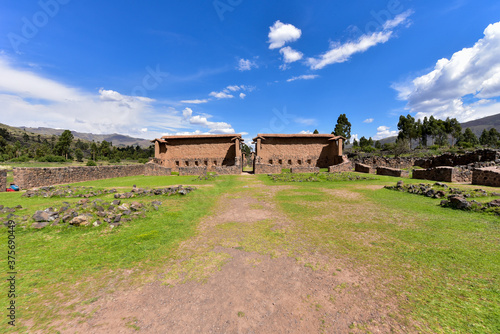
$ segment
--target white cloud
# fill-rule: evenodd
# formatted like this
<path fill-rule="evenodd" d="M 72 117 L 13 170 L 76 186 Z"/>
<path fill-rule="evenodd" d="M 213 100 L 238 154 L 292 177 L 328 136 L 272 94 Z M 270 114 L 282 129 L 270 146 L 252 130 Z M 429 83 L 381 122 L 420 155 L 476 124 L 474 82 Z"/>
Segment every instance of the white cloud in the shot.
<path fill-rule="evenodd" d="M 320 76 L 318 75 L 303 75 L 299 76 L 293 77 L 287 80 L 287 82 L 291 82 L 297 80 L 311 80 L 316 78 Z"/>
<path fill-rule="evenodd" d="M 310 126 L 318 124 L 316 119 L 309 118 L 311 119 L 302 118 L 298 117 L 300 118 L 295 118 L 294 121 L 299 124 Z"/>
<path fill-rule="evenodd" d="M 242 93 L 240 93 L 239 96 L 242 100 L 243 99 L 246 97 L 246 94 Z"/>
<path fill-rule="evenodd" d="M 355 135 L 351 135 L 350 142 L 352 142 L 353 144 L 354 140 L 355 140 L 359 142 L 359 135 L 357 134 L 353 134 Z"/>
<path fill-rule="evenodd" d="M 300 134 L 312 134 L 312 132 L 308 130 L 303 130 L 298 133 Z"/>
<path fill-rule="evenodd" d="M 269 49 L 274 49 L 283 47 L 286 43 L 295 41 L 300 38 L 302 33 L 300 29 L 297 28 L 291 24 L 285 24 L 278 20 L 274 24 L 274 25 L 270 27 L 270 31 L 268 35 L 269 39 L 268 44 L 270 42 Z"/>
<path fill-rule="evenodd" d="M 316 58 L 309 58 L 307 61 L 311 69 L 317 70 L 331 64 L 347 62 L 353 54 L 364 52 L 376 45 L 386 43 L 394 34 L 392 29 L 404 23 L 408 23 L 408 17 L 414 12 L 410 10 L 396 16 L 393 20 L 389 20 L 384 23 L 382 31 L 375 32 L 368 34 L 364 34 L 355 41 L 351 41 L 343 44 L 339 43 L 331 43 L 330 50 Z"/>
<path fill-rule="evenodd" d="M 287 64 L 295 62 L 303 58 L 303 54 L 300 52 L 295 50 L 288 46 L 286 47 L 281 48 L 279 52 L 283 55 L 283 61 Z"/>
<path fill-rule="evenodd" d="M 462 122 L 496 114 L 500 111 L 500 102 L 496 102 L 500 95 L 500 22 L 488 25 L 484 32 L 484 37 L 475 43 L 472 47 L 463 49 L 453 54 L 449 60 L 445 58 L 438 60 L 433 70 L 406 83 L 394 84 L 393 88 L 397 90 L 399 99 L 407 101 L 407 109 L 411 112 L 415 112 L 417 119 L 432 115 L 435 117 L 443 119 L 447 117 L 456 118 Z"/>
<path fill-rule="evenodd" d="M 193 100 L 184 100 L 180 101 L 181 103 L 188 104 L 203 104 L 208 102 L 210 100 L 206 99 L 195 99 Z"/>
<path fill-rule="evenodd" d="M 237 69 L 240 71 L 248 71 L 252 69 L 253 68 L 258 68 L 258 66 L 255 61 L 254 61 L 247 59 L 240 59 L 238 65 Z"/>
<path fill-rule="evenodd" d="M 112 90 L 101 89 L 97 92 L 87 92 L 44 77 L 36 73 L 16 68 L 0 54 L 0 102 L 2 119 L 10 125 L 16 126 L 60 128 L 99 134 L 117 133 L 134 136 L 152 138 L 159 137 L 166 131 L 175 133 L 183 130 L 202 131 L 195 127 L 200 127 L 211 133 L 233 133 L 234 131 L 230 124 L 223 122 L 212 122 L 208 120 L 211 115 L 193 116 L 193 109 L 187 108 L 180 112 L 153 99 L 136 96 L 128 96 Z"/>
<path fill-rule="evenodd" d="M 381 126 L 377 128 L 377 134 L 372 138 L 375 140 L 377 140 L 393 136 L 397 136 L 398 135 L 398 131 L 396 130 L 391 131 L 390 128 L 390 127 L 385 126 Z"/>
<path fill-rule="evenodd" d="M 364 119 L 363 123 L 368 123 L 368 124 L 373 122 L 375 120 L 373 118 L 369 118 L 365 120 Z"/>
<path fill-rule="evenodd" d="M 211 92 L 209 95 L 218 99 L 223 99 L 234 98 L 234 96 L 223 91 L 221 92 Z"/>
<path fill-rule="evenodd" d="M 236 85 L 231 85 L 233 86 L 228 86 L 227 89 L 231 91 L 238 91 L 243 88 L 240 88 L 242 87 Z M 243 87 L 245 86 L 241 86 Z"/>

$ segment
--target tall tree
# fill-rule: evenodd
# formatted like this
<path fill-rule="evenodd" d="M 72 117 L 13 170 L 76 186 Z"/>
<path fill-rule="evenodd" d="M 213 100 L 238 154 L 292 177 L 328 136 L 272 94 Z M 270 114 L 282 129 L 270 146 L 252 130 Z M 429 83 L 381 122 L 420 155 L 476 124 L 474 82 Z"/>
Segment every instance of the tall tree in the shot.
<path fill-rule="evenodd" d="M 336 136 L 342 136 L 346 138 L 346 144 L 349 144 L 349 141 L 351 137 L 351 124 L 348 120 L 346 114 L 342 114 L 337 118 L 337 123 L 333 132 Z"/>
<path fill-rule="evenodd" d="M 319 134 L 319 132 L 316 128 L 313 133 L 314 134 Z"/>
<path fill-rule="evenodd" d="M 399 119 L 398 126 L 399 133 L 398 134 L 398 138 L 401 139 L 408 139 L 409 148 L 411 149 L 411 143 L 412 139 L 416 139 L 417 135 L 417 130 L 415 120 L 409 113 L 406 117 L 401 115 Z"/>
<path fill-rule="evenodd" d="M 74 138 L 74 137 L 70 130 L 65 130 L 61 135 L 56 145 L 55 150 L 59 155 L 63 156 L 67 159 L 70 152 L 70 150 L 71 144 Z"/>

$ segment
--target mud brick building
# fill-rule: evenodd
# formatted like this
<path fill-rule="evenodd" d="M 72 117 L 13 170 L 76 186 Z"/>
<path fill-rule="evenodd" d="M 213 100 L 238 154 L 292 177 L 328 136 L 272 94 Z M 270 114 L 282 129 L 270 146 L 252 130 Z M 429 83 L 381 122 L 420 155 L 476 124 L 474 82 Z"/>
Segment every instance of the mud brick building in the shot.
<path fill-rule="evenodd" d="M 239 174 L 242 170 L 242 163 L 241 144 L 243 140 L 239 134 L 231 134 L 227 135 L 203 135 L 181 136 L 164 136 L 160 139 L 155 139 L 155 162 L 163 166 L 170 168 L 174 171 L 191 174 L 191 169 L 198 174 L 198 171 L 214 171 L 220 174 Z"/>
<path fill-rule="evenodd" d="M 299 168 L 306 171 L 309 167 L 313 172 L 317 167 L 324 168 L 343 163 L 342 150 L 342 144 L 345 139 L 344 137 L 327 134 L 260 134 L 254 139 L 255 147 L 254 170 L 255 174 L 266 173 L 277 173 L 281 172 L 281 168 Z"/>

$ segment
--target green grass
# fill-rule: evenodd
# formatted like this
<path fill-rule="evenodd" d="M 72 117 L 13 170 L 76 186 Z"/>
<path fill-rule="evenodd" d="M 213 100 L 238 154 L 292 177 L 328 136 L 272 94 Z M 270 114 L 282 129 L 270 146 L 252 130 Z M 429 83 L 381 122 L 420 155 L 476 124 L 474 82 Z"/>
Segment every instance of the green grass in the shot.
<path fill-rule="evenodd" d="M 137 199 L 141 201 L 161 200 L 163 204 L 158 211 L 148 212 L 146 218 L 131 221 L 118 228 L 110 229 L 106 224 L 96 227 L 69 228 L 65 227 L 48 227 L 42 230 L 18 227 L 16 231 L 17 248 L 18 294 L 17 302 L 20 325 L 16 330 L 22 330 L 23 320 L 31 319 L 39 328 L 45 331 L 50 330 L 49 323 L 60 315 L 70 311 L 75 305 L 72 299 L 76 296 L 80 299 L 89 300 L 95 292 L 108 286 L 109 280 L 136 279 L 143 274 L 149 276 L 161 267 L 162 263 L 175 256 L 175 250 L 181 241 L 193 236 L 199 219 L 210 212 L 219 195 L 234 187 L 237 182 L 234 177 L 225 177 L 184 196 L 161 197 L 157 196 Z M 92 185 L 100 188 L 113 187 L 131 187 L 134 183 L 139 187 L 158 187 L 176 184 L 206 184 L 202 182 L 191 182 L 193 177 L 130 177 L 82 183 L 76 185 Z M 44 209 L 50 206 L 61 206 L 63 201 L 76 202 L 77 198 L 50 199 L 46 198 L 21 198 L 21 193 L 2 193 L 0 197 L 0 204 L 12 207 L 19 204 L 27 208 L 21 215 L 32 214 L 35 210 Z M 114 200 L 111 194 L 95 197 L 108 201 Z M 7 305 L 6 293 L 0 296 L 0 304 Z M 133 269 L 132 275 L 119 274 Z M 6 228 L 1 233 L 6 237 Z M 133 198 L 122 202 L 138 200 Z"/>

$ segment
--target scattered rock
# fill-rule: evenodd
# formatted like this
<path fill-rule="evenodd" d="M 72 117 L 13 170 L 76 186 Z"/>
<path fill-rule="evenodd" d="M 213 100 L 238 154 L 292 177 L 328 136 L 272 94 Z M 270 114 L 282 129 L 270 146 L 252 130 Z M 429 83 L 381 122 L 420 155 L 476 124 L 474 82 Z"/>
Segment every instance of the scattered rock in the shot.
<path fill-rule="evenodd" d="M 40 222 L 32 224 L 32 228 L 39 229 L 40 229 L 44 228 L 50 224 L 49 222 Z"/>
<path fill-rule="evenodd" d="M 72 219 L 69 223 L 70 225 L 79 226 L 87 226 L 89 223 L 87 216 L 81 215 Z"/>

